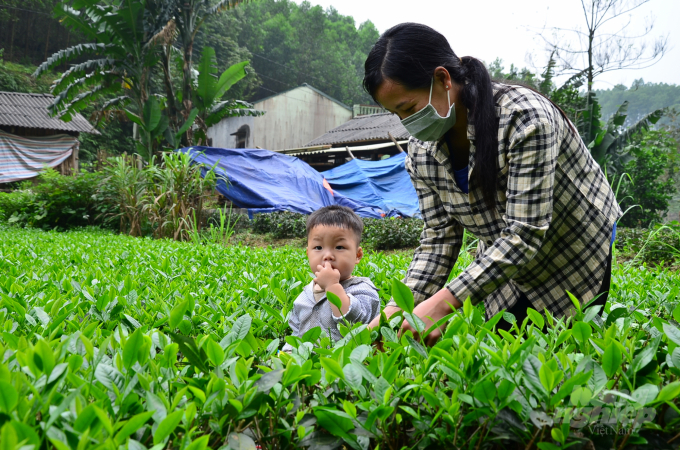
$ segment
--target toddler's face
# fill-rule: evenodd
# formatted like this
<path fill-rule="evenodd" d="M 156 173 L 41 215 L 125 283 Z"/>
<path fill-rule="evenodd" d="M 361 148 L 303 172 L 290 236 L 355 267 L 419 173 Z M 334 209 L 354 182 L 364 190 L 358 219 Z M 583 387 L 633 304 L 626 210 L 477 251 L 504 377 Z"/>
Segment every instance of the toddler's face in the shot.
<path fill-rule="evenodd" d="M 362 249 L 358 246 L 356 236 L 353 231 L 343 228 L 323 225 L 319 225 L 311 229 L 308 237 L 307 254 L 312 272 L 317 272 L 319 265 L 323 266 L 328 260 L 332 267 L 340 272 L 340 280 L 344 280 L 350 277 L 355 266 L 361 259 L 363 255 Z"/>

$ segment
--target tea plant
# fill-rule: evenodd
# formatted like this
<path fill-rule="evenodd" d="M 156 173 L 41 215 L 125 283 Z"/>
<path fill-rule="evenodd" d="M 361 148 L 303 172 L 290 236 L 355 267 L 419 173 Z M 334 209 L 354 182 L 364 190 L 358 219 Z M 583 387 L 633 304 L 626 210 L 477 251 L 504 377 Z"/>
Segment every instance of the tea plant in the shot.
<path fill-rule="evenodd" d="M 4 449 L 218 449 L 349 448 L 353 449 L 452 448 L 676 448 L 680 437 L 680 380 L 679 279 L 675 272 L 614 267 L 610 300 L 604 310 L 578 308 L 574 317 L 559 319 L 532 310 L 524 323 L 515 323 L 512 332 L 495 331 L 500 314 L 485 322 L 483 310 L 468 303 L 452 316 L 439 343 L 427 349 L 409 335 L 397 335 L 402 316 L 382 321 L 380 330 L 369 331 L 365 325 L 340 326 L 344 338 L 335 344 L 317 327 L 300 338 L 288 336 L 287 317 L 296 296 L 311 279 L 303 249 L 264 249 L 133 238 L 95 230 L 62 233 L 0 227 L 0 355 L 0 446 Z M 368 253 L 354 274 L 371 277 L 385 303 L 393 293 L 416 328 L 423 329 L 411 312 L 414 301 L 400 283 L 411 256 L 405 253 Z M 293 354 L 277 352 L 285 341 L 294 346 Z M 380 337 L 385 352 L 376 351 L 370 344 Z M 470 262 L 466 252 L 456 271 Z"/>

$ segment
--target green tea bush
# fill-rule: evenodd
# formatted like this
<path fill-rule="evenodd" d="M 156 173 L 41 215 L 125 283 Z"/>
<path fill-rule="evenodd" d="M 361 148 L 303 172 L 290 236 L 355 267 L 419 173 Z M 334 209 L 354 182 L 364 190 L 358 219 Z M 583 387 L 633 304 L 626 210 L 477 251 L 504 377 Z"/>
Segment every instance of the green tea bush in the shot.
<path fill-rule="evenodd" d="M 307 215 L 285 211 L 284 212 L 266 213 L 255 215 L 252 224 L 252 231 L 258 234 L 271 234 L 272 237 L 277 239 L 292 238 L 306 238 L 306 223 Z"/>
<path fill-rule="evenodd" d="M 386 218 L 384 219 L 363 219 L 364 225 L 364 231 L 362 240 L 365 246 L 379 250 L 417 247 L 423 226 L 422 220 L 407 218 Z M 257 214 L 252 222 L 252 229 L 254 233 L 263 234 L 269 234 L 275 239 L 292 238 L 306 238 L 306 215 L 289 212 L 275 212 L 277 213 Z"/>
<path fill-rule="evenodd" d="M 419 219 L 407 218 L 387 218 L 383 219 L 364 219 L 364 229 L 363 240 L 366 246 L 379 250 L 384 250 L 405 248 L 418 246 L 421 233 L 423 229 L 423 221 Z"/>
<path fill-rule="evenodd" d="M 614 266 L 609 304 L 584 311 L 576 300 L 574 317 L 559 319 L 530 309 L 528 318 L 508 332 L 496 330 L 499 315 L 485 322 L 483 309 L 468 302 L 444 324 L 443 338 L 432 348 L 424 347 L 409 334 L 398 336 L 402 316 L 383 321 L 379 330 L 339 325 L 344 339 L 333 343 L 316 327 L 300 338 L 289 337 L 287 316 L 297 295 L 310 280 L 304 249 L 265 249 L 142 239 L 100 231 L 74 231 L 66 233 L 0 226 L 0 355 L 0 441 L 3 449 L 167 449 L 171 450 L 344 448 L 353 450 L 458 448 L 473 449 L 672 449 L 680 431 L 680 304 L 680 279 L 675 272 Z M 384 303 L 392 292 L 415 328 L 423 328 L 411 313 L 414 301 L 394 278 L 401 278 L 410 260 L 404 253 L 369 253 L 354 273 L 372 278 Z M 471 261 L 465 253 L 455 266 L 453 277 Z M 295 347 L 291 354 L 277 352 L 286 340 Z M 380 336 L 384 353 L 370 345 Z"/>
<path fill-rule="evenodd" d="M 0 192 L 0 221 L 8 221 L 12 223 L 26 224 L 35 212 L 35 193 L 29 189 L 22 189 L 13 191 L 8 193 Z"/>

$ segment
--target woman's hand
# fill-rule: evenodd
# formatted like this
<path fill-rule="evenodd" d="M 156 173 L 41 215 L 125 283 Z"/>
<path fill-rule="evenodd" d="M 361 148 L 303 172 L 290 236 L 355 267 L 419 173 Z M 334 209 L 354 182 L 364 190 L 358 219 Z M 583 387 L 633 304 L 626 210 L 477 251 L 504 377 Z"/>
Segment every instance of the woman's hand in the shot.
<path fill-rule="evenodd" d="M 388 320 L 393 315 L 402 310 L 395 306 L 387 306 L 382 310 Z M 368 325 L 369 330 L 375 329 L 379 327 L 380 323 L 381 316 L 379 313 Z"/>
<path fill-rule="evenodd" d="M 428 329 L 439 320 L 452 312 L 454 308 L 459 309 L 462 305 L 453 295 L 448 289 L 444 288 L 428 299 L 423 301 L 415 307 L 413 314 L 419 317 L 425 324 L 424 331 Z M 433 346 L 441 336 L 446 324 L 442 324 L 441 326 L 431 332 L 425 339 L 425 344 L 429 346 Z M 404 331 L 410 330 L 416 340 L 420 340 L 420 334 L 405 320 L 402 325 L 400 335 L 403 335 Z"/>
<path fill-rule="evenodd" d="M 393 315 L 402 310 L 395 306 L 386 306 L 382 311 L 385 315 L 388 320 Z M 377 329 L 380 325 L 381 314 L 378 314 L 367 326 L 369 330 Z M 380 351 L 384 351 L 382 336 L 379 336 L 377 340 L 374 342 L 374 346 Z"/>

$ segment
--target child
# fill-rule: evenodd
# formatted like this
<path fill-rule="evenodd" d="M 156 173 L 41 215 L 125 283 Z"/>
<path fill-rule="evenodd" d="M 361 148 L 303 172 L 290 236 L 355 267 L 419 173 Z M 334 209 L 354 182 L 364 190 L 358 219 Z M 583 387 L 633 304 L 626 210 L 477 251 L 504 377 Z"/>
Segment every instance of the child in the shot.
<path fill-rule="evenodd" d="M 289 323 L 294 335 L 300 337 L 308 330 L 318 326 L 329 334 L 334 341 L 342 339 L 337 324 L 346 321 L 350 323 L 368 323 L 379 314 L 380 302 L 376 286 L 366 277 L 352 277 L 352 272 L 363 256 L 363 249 L 359 246 L 363 229 L 363 222 L 350 208 L 333 205 L 318 209 L 308 217 L 306 225 L 308 242 L 306 250 L 311 270 L 315 273 L 316 278 L 306 286 L 294 303 Z M 329 291 L 340 298 L 342 305 L 340 309 L 330 303 L 325 295 Z M 291 352 L 293 348 L 289 343 L 281 350 Z"/>

